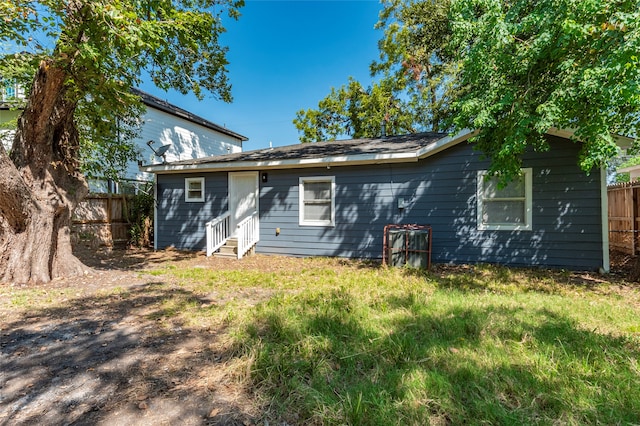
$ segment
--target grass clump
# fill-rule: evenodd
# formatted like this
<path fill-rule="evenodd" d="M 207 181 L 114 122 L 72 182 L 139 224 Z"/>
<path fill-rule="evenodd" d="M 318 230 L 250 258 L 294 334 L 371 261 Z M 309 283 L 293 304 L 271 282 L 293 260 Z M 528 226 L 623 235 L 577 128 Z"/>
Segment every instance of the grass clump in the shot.
<path fill-rule="evenodd" d="M 333 286 L 304 284 L 297 293 L 282 293 L 247 311 L 235 338 L 252 359 L 252 379 L 278 416 L 292 416 L 307 423 L 375 425 L 388 424 L 553 424 L 637 424 L 640 420 L 640 376 L 638 372 L 639 337 L 628 330 L 638 324 L 639 306 L 614 295 L 597 293 L 569 282 L 569 276 L 485 266 L 476 271 L 439 273 L 373 268 L 341 271 Z"/>
<path fill-rule="evenodd" d="M 640 424 L 640 376 L 638 364 L 640 349 L 640 297 L 636 290 L 618 291 L 617 286 L 599 277 L 581 277 L 565 271 L 553 272 L 484 265 L 461 267 L 440 267 L 431 272 L 408 269 L 383 268 L 373 264 L 327 259 L 302 259 L 298 268 L 272 271 L 250 270 L 164 269 L 182 282 L 180 287 L 201 294 L 217 294 L 217 300 L 226 300 L 213 308 L 187 304 L 169 308 L 162 315 L 189 318 L 191 323 L 222 322 L 231 329 L 237 350 L 249 364 L 249 378 L 270 409 L 270 415 L 298 424 L 416 425 L 433 424 Z M 241 303 L 239 298 L 220 295 L 246 295 L 260 293 L 252 303 Z"/>

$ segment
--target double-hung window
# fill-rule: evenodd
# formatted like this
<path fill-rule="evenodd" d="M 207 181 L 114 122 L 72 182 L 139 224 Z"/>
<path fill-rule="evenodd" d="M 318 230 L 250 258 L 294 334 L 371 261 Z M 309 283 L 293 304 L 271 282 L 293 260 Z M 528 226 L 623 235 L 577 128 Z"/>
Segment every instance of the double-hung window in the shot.
<path fill-rule="evenodd" d="M 299 177 L 299 197 L 300 201 L 299 210 L 299 224 L 305 226 L 334 226 L 335 222 L 335 177 Z"/>
<path fill-rule="evenodd" d="M 532 230 L 532 168 L 521 169 L 521 175 L 502 187 L 499 186 L 497 177 L 488 175 L 487 171 L 479 171 L 477 178 L 477 225 L 479 230 Z"/>
<path fill-rule="evenodd" d="M 204 177 L 199 177 L 195 178 L 185 178 L 185 202 L 204 202 L 205 181 Z"/>

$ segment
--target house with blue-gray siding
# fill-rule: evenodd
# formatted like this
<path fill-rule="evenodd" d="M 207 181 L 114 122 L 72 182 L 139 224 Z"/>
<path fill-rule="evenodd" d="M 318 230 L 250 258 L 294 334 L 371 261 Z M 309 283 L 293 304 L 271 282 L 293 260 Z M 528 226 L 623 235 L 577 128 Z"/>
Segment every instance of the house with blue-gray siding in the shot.
<path fill-rule="evenodd" d="M 432 260 L 437 263 L 483 263 L 608 271 L 609 265 L 606 185 L 605 174 L 597 169 L 586 175 L 576 164 L 581 143 L 572 141 L 568 132 L 552 129 L 546 136 L 551 148 L 548 152 L 529 152 L 524 156 L 521 176 L 504 187 L 498 186 L 494 177 L 487 176 L 488 162 L 468 141 L 472 131 L 452 136 L 439 133 L 428 133 L 286 146 L 141 167 L 143 171 L 154 173 L 156 202 L 154 244 L 156 249 L 171 247 L 187 250 L 206 250 L 216 228 L 228 238 L 252 216 L 254 236 L 250 243 L 257 253 L 293 256 L 333 256 L 355 258 L 380 259 L 383 255 L 384 226 L 391 224 L 430 224 L 432 231 Z"/>

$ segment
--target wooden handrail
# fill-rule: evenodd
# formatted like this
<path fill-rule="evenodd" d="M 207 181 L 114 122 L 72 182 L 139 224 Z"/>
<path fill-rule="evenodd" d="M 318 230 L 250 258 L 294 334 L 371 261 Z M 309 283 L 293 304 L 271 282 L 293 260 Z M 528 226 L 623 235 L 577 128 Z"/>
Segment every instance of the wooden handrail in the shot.
<path fill-rule="evenodd" d="M 205 255 L 210 256 L 217 250 L 224 245 L 231 235 L 230 224 L 230 213 L 226 212 L 206 224 L 206 240 L 207 246 Z"/>
<path fill-rule="evenodd" d="M 237 254 L 239 259 L 243 257 L 259 240 L 259 221 L 258 212 L 254 211 L 251 215 L 242 220 L 237 226 L 238 246 L 238 250 Z"/>

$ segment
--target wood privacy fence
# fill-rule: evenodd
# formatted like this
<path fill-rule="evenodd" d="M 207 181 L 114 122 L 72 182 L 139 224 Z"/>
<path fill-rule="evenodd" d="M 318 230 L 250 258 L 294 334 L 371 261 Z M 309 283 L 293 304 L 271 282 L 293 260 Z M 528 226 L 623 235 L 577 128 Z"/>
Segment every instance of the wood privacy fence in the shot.
<path fill-rule="evenodd" d="M 638 232 L 640 228 L 640 219 L 639 215 L 640 209 L 640 182 L 632 182 L 613 185 L 608 187 L 609 244 L 611 249 L 619 250 L 632 255 L 638 254 L 640 247 L 640 242 Z"/>
<path fill-rule="evenodd" d="M 109 194 L 91 194 L 80 203 L 74 212 L 72 228 L 72 242 L 76 244 L 81 243 L 92 247 L 105 246 L 111 247 L 120 244 L 126 244 L 130 238 L 129 207 L 133 196 L 129 195 Z"/>

